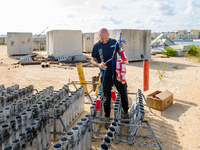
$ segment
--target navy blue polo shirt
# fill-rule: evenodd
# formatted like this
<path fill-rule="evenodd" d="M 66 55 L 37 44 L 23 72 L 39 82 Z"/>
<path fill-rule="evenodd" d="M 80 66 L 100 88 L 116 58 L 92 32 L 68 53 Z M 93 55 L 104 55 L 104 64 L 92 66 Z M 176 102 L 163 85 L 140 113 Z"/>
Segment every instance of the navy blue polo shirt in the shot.
<path fill-rule="evenodd" d="M 112 65 L 112 61 L 110 61 L 106 64 L 107 68 L 106 71 L 106 75 L 104 76 L 112 76 L 112 69 L 114 69 L 114 75 L 116 72 L 116 67 L 117 51 L 119 50 L 119 46 L 118 43 L 116 44 L 117 41 L 114 39 L 109 38 L 108 42 L 105 44 L 101 43 L 103 42 L 98 41 L 93 47 L 92 55 L 91 56 L 95 58 L 97 58 L 97 62 L 100 63 L 105 62 L 110 59 L 112 58 L 113 53 L 115 49 L 115 43 L 116 45 L 116 51 L 114 55 L 113 62 L 113 63 Z M 100 69 L 100 72 L 103 77 L 103 71 L 105 70 Z"/>

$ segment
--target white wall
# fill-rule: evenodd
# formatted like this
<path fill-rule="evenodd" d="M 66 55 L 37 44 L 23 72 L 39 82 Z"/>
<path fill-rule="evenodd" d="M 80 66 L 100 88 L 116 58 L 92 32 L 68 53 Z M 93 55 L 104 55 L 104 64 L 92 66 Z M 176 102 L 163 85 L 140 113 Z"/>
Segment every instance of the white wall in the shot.
<path fill-rule="evenodd" d="M 49 55 L 53 54 L 55 57 L 63 55 L 71 56 L 76 55 L 82 55 L 82 31 L 80 30 L 51 30 L 53 31 L 49 31 L 47 35 L 48 49 L 48 53 Z"/>
<path fill-rule="evenodd" d="M 28 54 L 32 54 L 32 33 L 15 32 L 8 32 L 7 35 L 7 54 L 10 55 L 15 55 Z"/>
<path fill-rule="evenodd" d="M 83 51 L 84 52 L 92 52 L 93 47 L 94 43 L 94 33 L 83 33 L 82 37 L 83 39 L 83 45 L 82 43 L 83 49 L 82 47 Z"/>

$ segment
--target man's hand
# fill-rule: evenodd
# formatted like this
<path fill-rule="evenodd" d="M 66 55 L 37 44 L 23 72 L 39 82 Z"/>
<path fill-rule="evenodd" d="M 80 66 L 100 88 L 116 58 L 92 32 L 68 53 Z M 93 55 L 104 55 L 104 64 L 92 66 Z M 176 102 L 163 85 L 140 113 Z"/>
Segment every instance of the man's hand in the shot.
<path fill-rule="evenodd" d="M 103 62 L 99 64 L 99 68 L 103 69 L 101 70 L 106 70 L 107 68 L 106 64 Z"/>
<path fill-rule="evenodd" d="M 91 61 L 94 66 L 97 67 L 101 68 L 102 70 L 106 70 L 107 67 L 105 63 L 104 62 L 99 64 L 97 61 L 97 58 L 92 58 L 92 61 Z"/>

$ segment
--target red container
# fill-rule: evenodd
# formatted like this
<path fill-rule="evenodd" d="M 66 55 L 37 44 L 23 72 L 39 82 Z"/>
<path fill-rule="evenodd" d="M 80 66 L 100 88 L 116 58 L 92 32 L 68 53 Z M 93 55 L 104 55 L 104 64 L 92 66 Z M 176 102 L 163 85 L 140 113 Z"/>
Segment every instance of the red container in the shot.
<path fill-rule="evenodd" d="M 125 75 L 121 75 L 121 83 L 124 84 L 126 82 Z"/>
<path fill-rule="evenodd" d="M 117 100 L 116 96 L 116 92 L 113 88 L 111 91 L 111 96 L 113 101 L 116 101 Z"/>
<path fill-rule="evenodd" d="M 96 102 L 96 111 L 99 112 L 100 111 L 101 103 L 101 99 L 97 99 Z"/>
<path fill-rule="evenodd" d="M 120 72 L 120 65 L 121 61 L 122 60 L 118 59 L 116 61 L 116 72 Z"/>
<path fill-rule="evenodd" d="M 121 50 L 120 52 L 122 59 L 124 63 L 127 63 L 128 60 L 124 50 Z"/>
<path fill-rule="evenodd" d="M 120 72 L 116 72 L 116 77 L 118 81 L 121 81 L 121 76 Z"/>
<path fill-rule="evenodd" d="M 121 75 L 125 75 L 126 73 L 125 63 L 123 62 L 121 62 L 120 65 L 120 71 Z"/>

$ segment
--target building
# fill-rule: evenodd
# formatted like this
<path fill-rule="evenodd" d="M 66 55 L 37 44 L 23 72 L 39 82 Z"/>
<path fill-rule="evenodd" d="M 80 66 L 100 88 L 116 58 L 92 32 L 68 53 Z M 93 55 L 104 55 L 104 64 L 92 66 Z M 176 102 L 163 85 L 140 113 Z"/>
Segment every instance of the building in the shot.
<path fill-rule="evenodd" d="M 188 39 L 199 39 L 199 30 L 190 29 L 192 30 L 189 32 L 186 30 L 178 30 L 178 32 L 175 36 L 176 39 L 185 39 L 183 40 Z"/>

